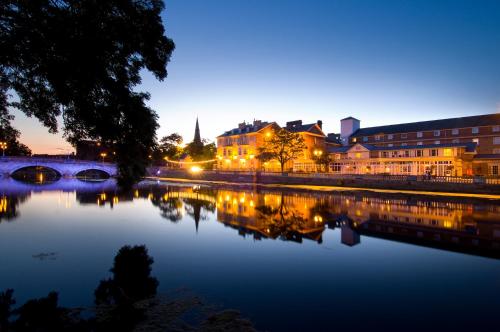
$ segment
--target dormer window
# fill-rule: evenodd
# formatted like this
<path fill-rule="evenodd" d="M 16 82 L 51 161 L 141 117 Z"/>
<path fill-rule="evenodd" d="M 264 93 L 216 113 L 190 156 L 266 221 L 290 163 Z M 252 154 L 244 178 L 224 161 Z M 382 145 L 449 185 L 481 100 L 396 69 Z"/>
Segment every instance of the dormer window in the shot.
<path fill-rule="evenodd" d="M 479 132 L 479 128 L 477 127 L 473 127 L 472 130 L 472 134 L 478 134 Z"/>
<path fill-rule="evenodd" d="M 440 136 L 441 133 L 440 130 L 435 130 L 434 133 L 435 138 L 436 137 Z"/>
<path fill-rule="evenodd" d="M 382 136 L 383 135 L 375 135 L 375 139 L 376 141 L 380 141 Z"/>

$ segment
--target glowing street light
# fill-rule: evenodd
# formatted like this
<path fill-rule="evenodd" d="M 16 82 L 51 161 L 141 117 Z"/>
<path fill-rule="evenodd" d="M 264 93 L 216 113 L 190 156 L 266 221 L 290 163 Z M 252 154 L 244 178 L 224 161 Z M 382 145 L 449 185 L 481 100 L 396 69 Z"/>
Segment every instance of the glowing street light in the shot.
<path fill-rule="evenodd" d="M 104 160 L 107 155 L 107 153 L 103 152 L 101 153 L 100 154 L 101 158 L 102 156 L 102 161 L 104 164 Z"/>
<path fill-rule="evenodd" d="M 203 169 L 201 167 L 197 166 L 192 166 L 190 169 L 191 173 L 195 174 L 200 173 Z"/>
<path fill-rule="evenodd" d="M 7 142 L 0 142 L 0 147 L 2 150 L 2 156 L 5 156 L 5 151 L 7 148 L 8 147 Z"/>

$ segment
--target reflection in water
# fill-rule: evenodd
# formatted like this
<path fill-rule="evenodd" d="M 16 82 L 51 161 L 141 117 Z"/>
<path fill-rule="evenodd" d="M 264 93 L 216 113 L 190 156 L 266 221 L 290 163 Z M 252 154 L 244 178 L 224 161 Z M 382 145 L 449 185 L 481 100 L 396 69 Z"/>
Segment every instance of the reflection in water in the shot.
<path fill-rule="evenodd" d="M 42 184 L 54 182 L 59 180 L 62 176 L 58 172 L 53 169 L 47 167 L 37 166 L 28 166 L 30 167 L 25 167 L 18 170 L 14 172 L 11 176 L 16 180 L 25 182 L 33 184 Z"/>
<path fill-rule="evenodd" d="M 10 221 L 18 217 L 19 213 L 18 209 L 19 205 L 28 199 L 29 194 L 19 195 L 8 195 L 2 194 L 0 197 L 0 224 L 4 220 Z"/>
<path fill-rule="evenodd" d="M 186 215 L 194 221 L 197 232 L 200 222 L 214 215 L 217 221 L 238 231 L 240 236 L 251 236 L 257 240 L 268 238 L 301 243 L 305 239 L 322 244 L 325 229 L 339 229 L 341 234 L 340 240 L 344 245 L 353 246 L 359 244 L 362 236 L 390 239 L 422 245 L 489 256 L 500 257 L 500 202 L 473 199 L 380 194 L 360 191 L 352 192 L 317 193 L 268 190 L 238 190 L 223 188 L 217 189 L 206 186 L 185 186 L 144 182 L 131 191 L 119 191 L 114 184 L 105 182 L 97 187 L 93 184 L 88 184 L 89 188 L 93 186 L 94 190 L 83 190 L 83 181 L 76 193 L 76 200 L 81 205 L 89 204 L 113 208 L 115 205 L 140 199 L 148 200 L 159 209 L 162 217 L 174 223 L 184 220 Z M 18 205 L 29 197 L 30 191 L 16 194 L 2 194 L 0 202 L 0 219 L 14 219 L 18 214 Z"/>

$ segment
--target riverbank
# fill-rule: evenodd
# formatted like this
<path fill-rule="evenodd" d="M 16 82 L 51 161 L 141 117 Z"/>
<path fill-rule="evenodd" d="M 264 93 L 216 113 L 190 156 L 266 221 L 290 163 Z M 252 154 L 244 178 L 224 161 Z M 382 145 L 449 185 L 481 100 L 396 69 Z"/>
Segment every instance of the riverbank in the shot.
<path fill-rule="evenodd" d="M 355 177 L 328 177 L 322 176 L 318 177 L 306 176 L 302 174 L 268 174 L 264 175 L 253 172 L 226 172 L 206 171 L 198 173 L 193 173 L 182 170 L 166 170 L 156 169 L 149 172 L 154 175 L 147 178 L 168 181 L 241 185 L 266 186 L 304 190 L 328 191 L 351 190 L 360 190 L 384 193 L 395 193 L 454 197 L 470 197 L 490 199 L 500 199 L 500 184 L 473 183 L 439 182 L 430 180 L 426 181 L 403 179 L 397 180 L 389 177 L 376 179 L 361 176 Z"/>

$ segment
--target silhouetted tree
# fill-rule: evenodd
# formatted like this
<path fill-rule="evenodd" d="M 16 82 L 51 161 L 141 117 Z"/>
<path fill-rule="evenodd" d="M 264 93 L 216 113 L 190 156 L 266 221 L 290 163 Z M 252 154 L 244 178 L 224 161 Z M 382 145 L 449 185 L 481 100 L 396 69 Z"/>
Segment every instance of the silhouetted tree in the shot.
<path fill-rule="evenodd" d="M 12 312 L 12 307 L 16 302 L 13 297 L 13 291 L 12 289 L 8 289 L 5 291 L 0 293 L 0 331 L 7 331 L 9 327 L 9 319 Z"/>
<path fill-rule="evenodd" d="M 148 249 L 143 245 L 140 246 L 125 246 L 121 248 L 115 257 L 113 266 L 111 270 L 113 276 L 111 279 L 103 280 L 95 291 L 95 300 L 96 304 L 118 304 L 136 301 L 155 296 L 158 284 L 157 279 L 150 276 L 152 267 L 154 261 L 152 257 L 148 255 Z"/>
<path fill-rule="evenodd" d="M 55 292 L 50 292 L 47 297 L 27 301 L 24 305 L 13 311 L 14 314 L 18 315 L 17 320 L 12 325 L 14 331 L 32 331 L 43 332 L 62 331 L 64 328 L 64 312 L 62 308 L 58 307 L 58 294 Z"/>
<path fill-rule="evenodd" d="M 140 70 L 147 69 L 160 81 L 167 77 L 166 67 L 174 47 L 173 41 L 166 37 L 160 14 L 164 7 L 163 0 L 109 0 L 105 1 L 91 0 L 5 0 L 0 3 L 0 77 L 3 87 L 0 92 L 4 101 L 2 107 L 4 111 L 10 106 L 38 119 L 53 133 L 58 131 L 58 117 L 62 116 L 64 125 L 64 136 L 73 144 L 85 139 L 98 140 L 115 148 L 120 184 L 129 185 L 143 176 L 156 140 L 155 133 L 158 126 L 156 113 L 144 103 L 150 98 L 147 93 L 138 92 L 133 89 L 141 82 Z M 10 90 L 16 92 L 16 102 L 7 103 L 7 94 Z"/>
<path fill-rule="evenodd" d="M 161 138 L 153 155 L 155 161 L 162 161 L 166 156 L 170 160 L 178 160 L 181 156 L 183 152 L 183 148 L 180 146 L 183 142 L 182 136 L 177 133 L 173 133 L 165 137 Z"/>
<path fill-rule="evenodd" d="M 259 153 L 257 157 L 262 161 L 276 160 L 280 163 L 281 171 L 282 173 L 284 171 L 284 167 L 287 162 L 297 158 L 301 155 L 306 147 L 304 140 L 299 133 L 290 132 L 283 128 L 273 131 L 272 135 L 264 140 L 264 145 L 258 148 Z"/>
<path fill-rule="evenodd" d="M 7 143 L 7 148 L 5 151 L 6 155 L 14 156 L 18 156 L 31 155 L 31 150 L 25 145 L 19 142 L 20 132 L 11 126 L 11 121 L 15 118 L 9 114 L 7 109 L 8 105 L 5 90 L 4 92 L 0 85 L 0 142 L 4 142 Z M 4 153 L 1 150 L 0 153 Z"/>

